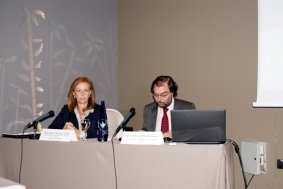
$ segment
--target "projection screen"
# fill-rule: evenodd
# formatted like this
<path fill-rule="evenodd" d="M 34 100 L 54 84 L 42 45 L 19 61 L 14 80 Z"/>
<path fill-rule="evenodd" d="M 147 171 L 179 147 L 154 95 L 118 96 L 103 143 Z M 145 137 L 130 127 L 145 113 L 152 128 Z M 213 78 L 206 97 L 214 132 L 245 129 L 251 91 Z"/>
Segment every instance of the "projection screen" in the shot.
<path fill-rule="evenodd" d="M 254 107 L 283 107 L 283 0 L 258 0 L 258 61 L 257 96 L 257 100 L 253 104 Z"/>

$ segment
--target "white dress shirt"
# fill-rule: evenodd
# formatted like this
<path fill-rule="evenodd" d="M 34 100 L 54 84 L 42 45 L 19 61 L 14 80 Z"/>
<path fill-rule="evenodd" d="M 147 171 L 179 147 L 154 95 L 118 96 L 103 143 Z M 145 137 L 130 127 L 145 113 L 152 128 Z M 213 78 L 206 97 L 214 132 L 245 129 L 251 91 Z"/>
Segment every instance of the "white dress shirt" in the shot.
<path fill-rule="evenodd" d="M 161 131 L 161 125 L 163 114 L 163 108 L 159 107 L 158 108 L 157 113 L 156 126 L 156 130 L 154 131 Z M 169 131 L 171 131 L 171 110 L 175 109 L 174 108 L 174 98 L 172 98 L 172 100 L 171 104 L 167 107 L 168 109 L 167 113 L 169 125 Z"/>

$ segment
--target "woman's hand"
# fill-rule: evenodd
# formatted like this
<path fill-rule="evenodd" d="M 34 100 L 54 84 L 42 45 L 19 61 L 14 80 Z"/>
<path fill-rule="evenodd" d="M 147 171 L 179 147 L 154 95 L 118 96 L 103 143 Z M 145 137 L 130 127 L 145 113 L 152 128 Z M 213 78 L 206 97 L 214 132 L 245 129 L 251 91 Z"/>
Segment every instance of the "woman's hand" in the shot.
<path fill-rule="evenodd" d="M 74 130 L 76 134 L 77 138 L 81 137 L 80 136 L 80 131 L 76 128 L 74 126 L 71 122 L 66 122 L 63 129 Z"/>
<path fill-rule="evenodd" d="M 70 122 L 66 122 L 63 129 L 68 129 L 73 130 L 75 128 L 73 124 Z"/>

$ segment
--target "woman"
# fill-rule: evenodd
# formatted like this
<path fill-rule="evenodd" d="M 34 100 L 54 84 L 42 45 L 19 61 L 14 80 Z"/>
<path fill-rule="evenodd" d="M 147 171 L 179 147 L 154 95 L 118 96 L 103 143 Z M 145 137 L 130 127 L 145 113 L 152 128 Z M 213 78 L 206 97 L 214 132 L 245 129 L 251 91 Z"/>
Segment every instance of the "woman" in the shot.
<path fill-rule="evenodd" d="M 60 112 L 48 128 L 51 129 L 69 129 L 74 130 L 78 138 L 82 138 L 84 135 L 82 131 L 81 123 L 84 119 L 88 119 L 91 123 L 90 127 L 87 132 L 87 138 L 96 138 L 97 134 L 97 128 L 99 111 L 100 105 L 95 103 L 95 92 L 94 87 L 92 82 L 89 78 L 85 77 L 79 77 L 75 79 L 70 87 L 68 94 L 68 104 L 64 105 Z"/>

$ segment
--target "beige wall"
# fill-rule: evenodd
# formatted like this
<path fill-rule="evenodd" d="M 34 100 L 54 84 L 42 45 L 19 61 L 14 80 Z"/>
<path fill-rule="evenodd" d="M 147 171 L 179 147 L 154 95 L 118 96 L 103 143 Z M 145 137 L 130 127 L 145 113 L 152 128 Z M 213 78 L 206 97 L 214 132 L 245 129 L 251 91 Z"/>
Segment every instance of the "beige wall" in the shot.
<path fill-rule="evenodd" d="M 256 101 L 257 73 L 257 0 L 118 0 L 118 24 L 119 64 L 118 68 L 119 104 L 121 112 L 126 113 L 132 106 L 136 108 L 137 115 L 128 123 L 136 129 L 142 127 L 142 116 L 143 106 L 152 101 L 150 90 L 151 81 L 158 75 L 165 74 L 173 76 L 179 85 L 179 97 L 194 102 L 198 108 L 225 108 L 227 112 L 227 138 L 234 139 L 240 146 L 240 141 L 252 139 L 268 143 L 268 173 L 255 176 L 250 185 L 249 189 L 276 189 L 283 188 L 283 170 L 276 169 L 276 159 L 283 158 L 283 149 L 280 145 L 283 141 L 283 110 L 276 108 L 252 108 L 252 102 Z M 235 158 L 236 189 L 244 188 L 239 162 L 235 153 Z M 248 181 L 251 175 L 247 175 Z"/>

